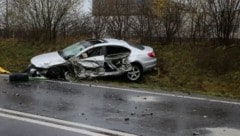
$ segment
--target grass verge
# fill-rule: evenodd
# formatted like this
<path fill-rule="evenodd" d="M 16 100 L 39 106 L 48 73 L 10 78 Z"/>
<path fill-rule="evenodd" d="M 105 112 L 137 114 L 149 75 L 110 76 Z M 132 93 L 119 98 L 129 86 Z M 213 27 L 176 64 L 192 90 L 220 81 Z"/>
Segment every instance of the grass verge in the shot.
<path fill-rule="evenodd" d="M 229 98 L 240 99 L 240 46 L 223 47 L 213 48 L 209 46 L 176 45 L 171 45 L 159 46 L 155 45 L 154 47 L 158 60 L 157 71 L 154 71 L 146 73 L 144 79 L 139 83 L 130 83 L 118 78 L 111 77 L 96 79 L 93 82 L 108 84 L 119 86 L 124 86 L 134 88 L 143 88 L 148 90 L 157 91 L 161 89 L 170 90 L 193 94 L 199 94 Z M 61 49 L 69 43 L 64 43 L 52 45 L 53 44 L 44 44 L 16 41 L 18 40 L 6 40 L 1 39 L 0 44 L 0 66 L 12 72 L 22 72 L 28 65 L 31 57 L 43 53 Z"/>

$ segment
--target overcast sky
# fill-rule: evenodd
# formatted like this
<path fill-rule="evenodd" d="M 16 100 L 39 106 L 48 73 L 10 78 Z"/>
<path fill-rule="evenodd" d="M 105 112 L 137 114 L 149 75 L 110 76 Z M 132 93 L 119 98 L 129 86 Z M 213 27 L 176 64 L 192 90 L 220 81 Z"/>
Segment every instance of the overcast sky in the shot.
<path fill-rule="evenodd" d="M 92 6 L 92 0 L 84 0 L 83 6 L 83 10 L 89 12 Z"/>

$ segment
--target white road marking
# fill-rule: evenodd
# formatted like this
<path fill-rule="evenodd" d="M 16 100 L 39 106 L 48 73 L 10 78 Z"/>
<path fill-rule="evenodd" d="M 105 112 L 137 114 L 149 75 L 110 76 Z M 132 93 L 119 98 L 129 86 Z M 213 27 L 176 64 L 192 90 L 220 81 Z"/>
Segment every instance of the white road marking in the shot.
<path fill-rule="evenodd" d="M 60 129 L 69 131 L 83 134 L 93 136 L 108 136 L 108 134 L 112 135 L 123 136 L 137 136 L 135 135 L 108 129 L 97 127 L 92 126 L 79 123 L 72 122 L 58 119 L 48 117 L 37 115 L 27 113 L 11 110 L 0 108 L 0 116 L 21 121 L 32 123 L 44 126 L 47 126 Z"/>
<path fill-rule="evenodd" d="M 110 87 L 106 86 L 97 85 L 89 84 L 85 84 L 69 82 L 64 82 L 48 80 L 46 81 L 50 82 L 61 83 L 73 85 L 80 85 L 88 87 L 93 87 L 106 89 L 119 90 L 129 92 L 143 93 L 145 94 L 156 95 L 163 96 L 174 97 L 188 99 L 197 100 L 213 102 L 220 103 L 236 105 L 240 105 L 240 102 L 228 101 L 214 99 L 199 97 L 190 96 L 175 94 L 166 93 L 154 92 L 149 92 L 140 90 L 125 88 Z"/>
<path fill-rule="evenodd" d="M 10 115 L 2 113 L 0 113 L 0 116 L 3 117 L 7 118 L 21 121 L 26 122 L 27 122 L 40 125 L 45 126 L 46 126 L 50 127 L 64 130 L 73 132 L 87 135 L 92 136 L 107 136 L 105 135 L 104 135 L 88 131 L 81 129 L 68 127 L 66 126 L 55 124 L 47 122 L 36 120 L 31 119 L 17 116 Z"/>
<path fill-rule="evenodd" d="M 155 92 L 149 92 L 137 90 L 131 89 L 127 89 L 121 88 L 111 87 L 101 86 L 95 85 L 97 86 L 93 86 L 96 87 L 108 89 L 119 90 L 133 92 L 140 93 L 149 94 L 156 95 L 165 96 L 172 97 L 183 98 L 188 99 L 199 100 L 213 102 L 222 103 L 227 104 L 240 105 L 240 102 L 225 101 L 223 100 L 212 99 L 200 97 L 196 97 L 183 95 L 175 94 L 163 93 L 157 92 L 159 93 Z M 85 84 L 80 84 L 83 85 Z M 87 86 L 86 84 L 85 86 Z"/>

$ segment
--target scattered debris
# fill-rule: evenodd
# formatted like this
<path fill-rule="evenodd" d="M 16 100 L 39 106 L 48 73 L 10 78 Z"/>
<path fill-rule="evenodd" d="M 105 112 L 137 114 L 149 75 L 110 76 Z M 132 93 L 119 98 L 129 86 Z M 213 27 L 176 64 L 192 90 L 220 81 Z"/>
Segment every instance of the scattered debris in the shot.
<path fill-rule="evenodd" d="M 198 132 L 193 132 L 193 135 L 196 136 L 196 135 L 200 135 L 200 133 Z"/>
<path fill-rule="evenodd" d="M 151 110 L 149 108 L 145 108 L 144 111 L 141 112 L 146 112 Z"/>
<path fill-rule="evenodd" d="M 128 121 L 130 120 L 130 118 L 126 118 L 123 120 Z"/>
<path fill-rule="evenodd" d="M 142 116 L 153 116 L 153 113 L 145 113 L 147 114 L 142 114 Z"/>
<path fill-rule="evenodd" d="M 137 113 L 132 112 L 131 115 L 132 116 L 136 114 Z"/>
<path fill-rule="evenodd" d="M 121 98 L 116 98 L 118 99 L 116 100 L 123 101 L 123 99 Z"/>
<path fill-rule="evenodd" d="M 117 110 L 117 113 L 119 113 L 123 112 L 123 110 Z"/>

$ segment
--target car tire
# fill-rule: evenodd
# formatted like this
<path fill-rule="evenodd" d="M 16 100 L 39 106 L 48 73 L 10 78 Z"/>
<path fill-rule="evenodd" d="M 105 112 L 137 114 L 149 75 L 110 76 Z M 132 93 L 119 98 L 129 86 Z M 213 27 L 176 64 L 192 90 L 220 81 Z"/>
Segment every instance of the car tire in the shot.
<path fill-rule="evenodd" d="M 129 81 L 134 82 L 138 82 L 142 80 L 143 76 L 143 71 L 141 65 L 136 63 L 133 63 L 132 66 L 132 70 L 127 72 L 126 75 L 126 77 Z"/>
<path fill-rule="evenodd" d="M 12 82 L 17 82 L 24 81 L 22 82 L 27 81 L 29 80 L 29 77 L 27 73 L 12 73 L 14 74 L 10 74 L 9 77 L 9 81 Z"/>

